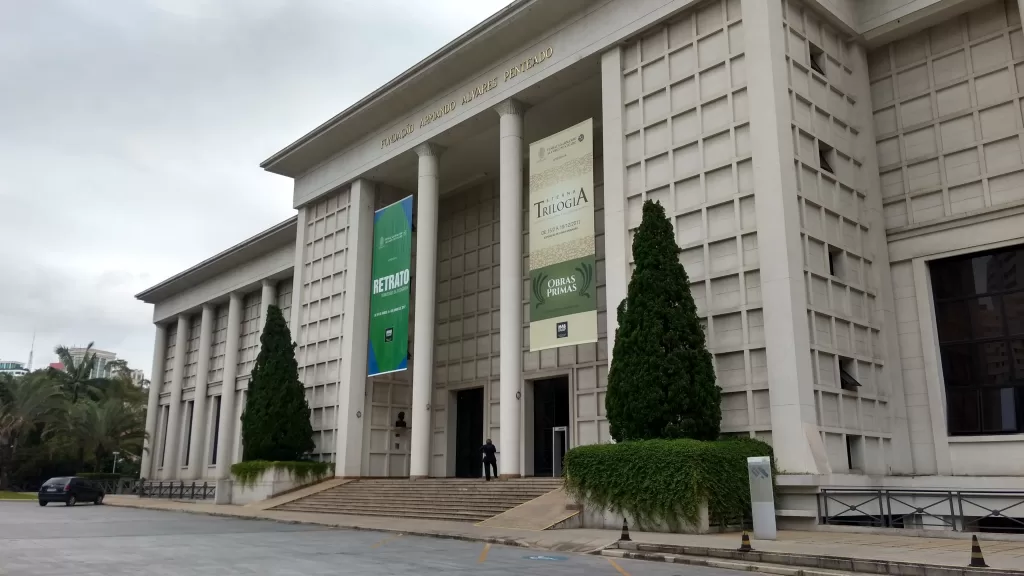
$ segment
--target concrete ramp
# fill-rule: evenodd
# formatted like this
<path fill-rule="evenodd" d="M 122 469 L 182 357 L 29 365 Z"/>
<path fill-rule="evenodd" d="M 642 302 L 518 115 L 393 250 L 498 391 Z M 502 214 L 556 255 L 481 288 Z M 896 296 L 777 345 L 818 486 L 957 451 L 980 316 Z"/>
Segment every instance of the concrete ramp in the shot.
<path fill-rule="evenodd" d="M 352 480 L 340 478 L 329 478 L 329 479 L 293 490 L 266 500 L 255 502 L 245 505 L 246 508 L 250 508 L 258 510 L 265 510 L 292 502 L 350 482 Z"/>
<path fill-rule="evenodd" d="M 563 488 L 558 488 L 477 524 L 475 526 L 498 528 L 506 528 L 542 531 L 562 522 L 578 514 L 577 510 L 568 509 L 571 502 Z"/>

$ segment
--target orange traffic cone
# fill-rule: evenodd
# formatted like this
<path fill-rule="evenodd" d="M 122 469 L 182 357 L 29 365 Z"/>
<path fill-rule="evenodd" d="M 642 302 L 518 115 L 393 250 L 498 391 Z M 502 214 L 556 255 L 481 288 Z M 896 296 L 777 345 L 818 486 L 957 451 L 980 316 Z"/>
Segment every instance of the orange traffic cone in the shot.
<path fill-rule="evenodd" d="M 968 567 L 988 567 L 984 559 L 977 536 L 972 536 L 971 559 Z"/>
<path fill-rule="evenodd" d="M 741 545 L 738 550 L 746 552 L 753 550 L 748 532 L 745 529 L 742 534 L 741 541 Z"/>

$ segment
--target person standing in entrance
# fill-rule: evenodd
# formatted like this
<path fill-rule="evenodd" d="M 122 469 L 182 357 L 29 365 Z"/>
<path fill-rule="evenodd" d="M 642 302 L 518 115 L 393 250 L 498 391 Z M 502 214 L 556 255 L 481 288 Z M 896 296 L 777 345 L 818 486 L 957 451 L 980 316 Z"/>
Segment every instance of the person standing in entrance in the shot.
<path fill-rule="evenodd" d="M 485 471 L 486 480 L 490 481 L 492 468 L 496 480 L 498 476 L 496 458 L 496 449 L 491 440 L 487 438 L 485 443 L 481 449 Z"/>

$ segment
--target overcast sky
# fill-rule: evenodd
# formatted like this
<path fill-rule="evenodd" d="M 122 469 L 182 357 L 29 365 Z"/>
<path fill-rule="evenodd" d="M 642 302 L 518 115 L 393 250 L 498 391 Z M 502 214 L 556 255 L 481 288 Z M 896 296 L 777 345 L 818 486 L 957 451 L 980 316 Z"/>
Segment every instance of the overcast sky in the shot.
<path fill-rule="evenodd" d="M 150 374 L 153 336 L 152 307 L 133 299 L 136 293 L 294 214 L 291 204 L 291 180 L 261 171 L 260 162 L 507 4 L 505 0 L 0 0 L 0 360 L 26 360 L 35 330 L 35 367 L 54 361 L 53 347 L 89 343 L 117 354 Z"/>

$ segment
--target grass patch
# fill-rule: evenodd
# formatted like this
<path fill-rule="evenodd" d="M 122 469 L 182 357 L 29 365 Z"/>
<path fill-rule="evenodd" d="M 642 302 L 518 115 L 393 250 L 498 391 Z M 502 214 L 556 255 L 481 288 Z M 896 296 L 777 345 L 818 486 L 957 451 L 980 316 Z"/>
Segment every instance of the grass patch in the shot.
<path fill-rule="evenodd" d="M 34 500 L 37 498 L 37 494 L 33 493 L 27 493 L 4 491 L 0 491 L 0 500 Z"/>
<path fill-rule="evenodd" d="M 298 483 L 302 484 L 311 479 L 320 479 L 334 473 L 334 464 L 327 462 L 299 461 L 271 461 L 255 460 L 232 464 L 231 469 L 232 474 L 237 478 L 243 487 L 249 487 L 255 484 L 256 479 L 265 471 L 271 469 L 285 469 L 291 472 Z"/>

